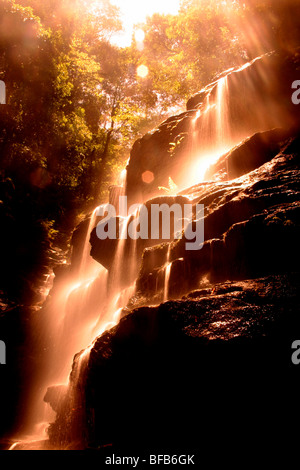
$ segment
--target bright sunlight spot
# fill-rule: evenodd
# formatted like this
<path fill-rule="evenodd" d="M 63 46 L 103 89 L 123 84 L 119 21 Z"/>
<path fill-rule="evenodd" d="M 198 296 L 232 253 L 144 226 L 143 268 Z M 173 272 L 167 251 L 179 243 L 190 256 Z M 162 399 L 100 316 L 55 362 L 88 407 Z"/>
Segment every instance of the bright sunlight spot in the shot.
<path fill-rule="evenodd" d="M 137 69 L 137 74 L 140 78 L 144 78 L 148 76 L 149 71 L 148 67 L 144 65 L 140 65 Z"/>
<path fill-rule="evenodd" d="M 139 29 L 135 32 L 135 40 L 138 42 L 143 42 L 145 37 L 145 34 L 143 30 Z"/>
<path fill-rule="evenodd" d="M 124 26 L 124 33 L 118 35 L 113 38 L 113 42 L 122 47 L 130 46 L 133 32 L 133 26 L 146 21 L 147 16 L 151 16 L 155 13 L 166 14 L 178 14 L 180 0 L 151 0 L 151 2 L 143 2 L 135 0 L 111 0 L 111 4 L 112 4 L 120 8 L 120 16 Z"/>

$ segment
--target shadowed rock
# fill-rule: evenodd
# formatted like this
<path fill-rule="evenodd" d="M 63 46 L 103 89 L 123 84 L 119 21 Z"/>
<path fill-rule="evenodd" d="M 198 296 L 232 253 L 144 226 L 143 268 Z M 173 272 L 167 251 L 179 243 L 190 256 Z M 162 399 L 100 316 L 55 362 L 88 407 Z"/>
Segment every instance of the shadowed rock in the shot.
<path fill-rule="evenodd" d="M 109 444 L 114 447 L 142 449 L 180 448 L 184 449 L 202 446 L 211 448 L 215 445 L 216 425 L 225 449 L 233 439 L 236 445 L 242 446 L 251 443 L 253 428 L 259 422 L 260 426 L 255 428 L 255 439 L 260 440 L 267 433 L 273 444 L 279 442 L 283 431 L 282 424 L 287 425 L 290 412 L 294 413 L 294 405 L 289 400 L 290 390 L 299 388 L 299 376 L 297 368 L 291 368 L 291 344 L 300 325 L 298 308 L 299 304 L 299 275 L 284 275 L 233 283 L 218 284 L 206 292 L 193 292 L 186 300 L 172 301 L 153 308 L 144 307 L 133 311 L 122 319 L 117 327 L 103 334 L 94 345 L 85 371 L 84 388 L 78 388 L 71 402 L 71 409 L 66 399 L 64 412 L 60 413 L 56 423 L 52 425 L 50 435 L 53 441 L 65 446 L 72 439 L 81 439 L 82 447 L 97 448 Z M 64 426 L 66 415 L 69 423 L 81 422 L 76 435 L 68 435 L 69 426 Z M 231 430 L 228 436 L 228 422 Z"/>

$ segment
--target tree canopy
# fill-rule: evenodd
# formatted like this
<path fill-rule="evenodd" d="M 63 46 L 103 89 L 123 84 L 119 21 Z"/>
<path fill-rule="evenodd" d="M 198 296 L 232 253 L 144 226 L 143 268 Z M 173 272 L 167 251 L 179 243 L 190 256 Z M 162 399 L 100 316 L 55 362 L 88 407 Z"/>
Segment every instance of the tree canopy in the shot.
<path fill-rule="evenodd" d="M 114 45 L 111 39 L 122 27 L 118 9 L 107 0 L 90 1 L 82 0 L 0 0 L 0 79 L 5 82 L 7 89 L 7 105 L 0 107 L 0 170 L 3 178 L 9 177 L 31 189 L 39 190 L 47 200 L 44 206 L 44 218 L 58 221 L 76 208 L 75 213 L 86 212 L 106 198 L 109 185 L 114 182 L 129 156 L 130 148 L 135 140 L 179 108 L 183 108 L 186 100 L 227 68 L 243 63 L 273 48 L 297 42 L 299 29 L 294 15 L 299 9 L 295 1 L 279 2 L 272 0 L 227 0 L 182 0 L 178 15 L 152 15 L 144 24 L 135 26 L 144 31 L 145 37 L 140 43 L 133 37 L 131 46 L 124 48 Z M 142 65 L 148 69 L 145 77 L 138 76 L 137 68 Z"/>

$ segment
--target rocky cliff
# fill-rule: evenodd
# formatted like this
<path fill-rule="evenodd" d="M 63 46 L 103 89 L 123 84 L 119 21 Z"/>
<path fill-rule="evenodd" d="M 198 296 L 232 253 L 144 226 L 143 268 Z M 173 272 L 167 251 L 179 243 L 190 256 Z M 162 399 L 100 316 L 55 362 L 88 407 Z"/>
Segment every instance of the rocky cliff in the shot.
<path fill-rule="evenodd" d="M 291 105 L 290 88 L 299 65 L 299 54 L 284 59 L 275 54 L 255 61 L 246 68 L 229 72 L 228 81 L 232 105 L 228 115 L 239 135 L 246 133 L 246 137 L 210 166 L 203 181 L 180 192 L 177 196 L 186 197 L 193 205 L 204 204 L 204 244 L 200 251 L 185 250 L 185 238 L 143 247 L 139 253 L 139 270 L 135 293 L 124 310 L 119 324 L 96 339 L 89 351 L 75 357 L 68 390 L 58 404 L 50 391 L 47 399 L 57 411 L 57 418 L 48 431 L 53 446 L 100 449 L 109 446 L 135 446 L 141 449 L 160 448 L 198 448 L 205 456 L 212 448 L 265 446 L 267 438 L 276 447 L 289 429 L 288 415 L 295 413 L 295 391 L 299 386 L 299 371 L 291 359 L 293 342 L 298 339 L 300 331 L 299 302 L 300 167 L 299 109 Z M 184 166 L 184 152 L 179 149 L 190 136 L 188 122 L 195 115 L 205 99 L 208 88 L 188 102 L 189 111 L 168 121 L 134 145 L 128 167 L 127 193 L 132 200 L 143 200 L 156 195 L 156 188 L 180 166 Z M 92 235 L 92 252 L 99 261 L 113 257 L 114 248 L 105 247 Z M 154 182 L 147 186 L 140 178 L 146 170 L 154 174 Z M 164 301 L 166 268 L 168 262 L 170 266 L 168 290 L 168 301 Z M 176 138 L 178 145 L 171 158 L 168 150 Z M 259 99 L 264 103 L 258 112 L 255 107 L 255 99 Z M 216 90 L 212 84 L 209 88 L 210 97 Z M 246 100 L 239 104 L 238 95 Z"/>

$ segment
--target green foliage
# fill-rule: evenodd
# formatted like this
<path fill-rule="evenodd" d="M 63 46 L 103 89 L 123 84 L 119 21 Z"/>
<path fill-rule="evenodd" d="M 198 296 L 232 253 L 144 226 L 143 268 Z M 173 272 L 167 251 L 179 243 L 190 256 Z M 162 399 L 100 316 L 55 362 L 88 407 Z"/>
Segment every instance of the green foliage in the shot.
<path fill-rule="evenodd" d="M 0 147 L 1 153 L 0 170 L 26 184 L 32 184 L 32 173 L 38 167 L 46 169 L 49 173 L 52 189 L 61 196 L 57 213 L 65 215 L 72 203 L 76 203 L 78 212 L 89 209 L 107 195 L 107 189 L 116 172 L 128 157 L 129 148 L 140 126 L 144 125 L 145 117 L 139 106 L 142 101 L 141 92 L 137 98 L 135 94 L 136 77 L 130 61 L 130 53 L 113 46 L 107 40 L 121 27 L 116 8 L 110 5 L 109 1 L 97 2 L 58 0 L 43 2 L 36 0 L 5 1 L 0 0 L 0 77 L 6 82 L 8 106 L 0 108 Z M 52 215 L 45 213 L 45 217 Z"/>
<path fill-rule="evenodd" d="M 267 52 L 288 29 L 295 40 L 295 28 L 290 28 L 291 13 L 273 0 L 242 1 L 206 0 L 182 0 L 179 14 L 175 16 L 154 14 L 142 27 L 146 34 L 142 50 L 134 41 L 129 49 L 113 46 L 109 38 L 122 28 L 117 9 L 107 0 L 90 1 L 86 0 L 0 0 L 0 79 L 5 81 L 7 88 L 7 105 L 0 108 L 0 171 L 5 176 L 11 177 L 25 186 L 34 186 L 44 191 L 50 201 L 43 203 L 43 218 L 62 224 L 70 213 L 74 215 L 90 210 L 106 198 L 109 184 L 116 182 L 120 170 L 128 159 L 132 142 L 184 105 L 185 100 L 225 69 L 243 63 L 259 53 Z M 140 64 L 148 65 L 149 75 L 140 79 L 135 71 Z M 178 139 L 169 148 L 173 153 L 181 143 Z M 285 5 L 295 8 L 296 3 L 288 0 Z M 279 16 L 285 26 L 279 27 Z"/>
<path fill-rule="evenodd" d="M 143 27 L 145 34 L 144 48 L 140 55 L 140 61 L 149 67 L 150 73 L 151 88 L 155 91 L 161 102 L 161 106 L 168 107 L 185 101 L 193 93 L 209 82 L 219 73 L 231 66 L 243 63 L 245 59 L 243 50 L 237 39 L 236 25 L 240 14 L 240 9 L 217 1 L 183 1 L 178 16 L 154 14 Z"/>
<path fill-rule="evenodd" d="M 275 49 L 286 49 L 299 44 L 300 36 L 300 5 L 298 0 L 287 0 L 283 2 L 276 0 L 182 0 L 179 14 L 175 16 L 156 14 L 147 19 L 146 25 L 139 25 L 144 30 L 145 36 L 143 48 L 139 53 L 139 62 L 145 64 L 149 68 L 150 72 L 147 78 L 148 85 L 157 98 L 156 105 L 166 110 L 171 106 L 182 104 L 194 93 L 216 78 L 218 74 L 231 67 L 240 65 L 260 55 Z"/>

